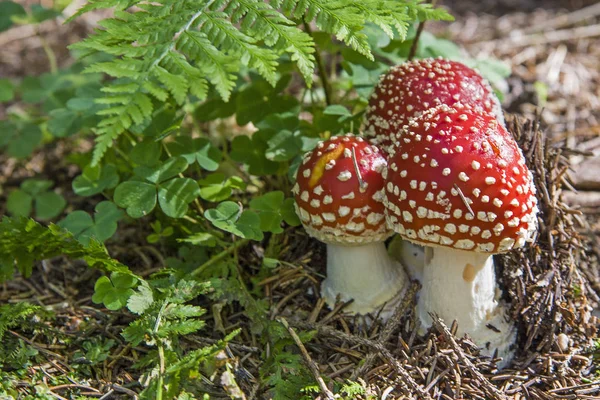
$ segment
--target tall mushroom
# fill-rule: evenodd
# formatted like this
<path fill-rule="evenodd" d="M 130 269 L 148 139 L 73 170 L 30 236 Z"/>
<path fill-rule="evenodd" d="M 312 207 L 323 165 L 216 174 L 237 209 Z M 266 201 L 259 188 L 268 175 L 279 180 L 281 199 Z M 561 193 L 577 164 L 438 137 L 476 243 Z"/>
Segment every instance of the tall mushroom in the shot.
<path fill-rule="evenodd" d="M 423 325 L 431 325 L 430 312 L 436 313 L 448 323 L 457 320 L 460 334 L 467 333 L 488 355 L 497 350 L 499 356 L 510 357 L 510 348 L 515 338 L 515 330 L 505 315 L 505 310 L 499 302 L 492 255 L 523 246 L 534 237 L 537 227 L 537 202 L 532 176 L 515 141 L 494 116 L 476 111 L 459 103 L 452 107 L 444 105 L 428 110 L 405 127 L 384 172 L 386 181 L 385 202 L 387 223 L 405 239 L 427 246 L 426 258 L 417 310 Z"/>
<path fill-rule="evenodd" d="M 459 102 L 463 104 L 472 106 L 493 114 L 503 123 L 504 120 L 500 104 L 489 84 L 478 72 L 461 63 L 440 58 L 436 59 L 431 58 L 409 61 L 393 67 L 386 73 L 381 76 L 379 82 L 370 98 L 365 120 L 364 130 L 367 137 L 372 137 L 375 144 L 379 145 L 382 150 L 386 151 L 394 142 L 392 135 L 400 131 L 410 118 L 417 117 L 428 109 L 442 104 L 451 105 Z"/>
<path fill-rule="evenodd" d="M 402 266 L 388 257 L 383 241 L 393 233 L 386 226 L 382 201 L 383 191 L 382 171 L 387 163 L 378 148 L 359 137 L 345 135 L 320 142 L 312 152 L 307 153 L 298 171 L 293 191 L 296 202 L 296 211 L 309 235 L 327 244 L 327 277 L 322 284 L 321 293 L 329 306 L 333 306 L 338 295 L 342 301 L 355 300 L 346 310 L 362 314 L 378 310 L 384 303 L 388 303 L 383 312 L 383 317 L 390 314 L 393 305 L 405 289 L 407 278 Z"/>

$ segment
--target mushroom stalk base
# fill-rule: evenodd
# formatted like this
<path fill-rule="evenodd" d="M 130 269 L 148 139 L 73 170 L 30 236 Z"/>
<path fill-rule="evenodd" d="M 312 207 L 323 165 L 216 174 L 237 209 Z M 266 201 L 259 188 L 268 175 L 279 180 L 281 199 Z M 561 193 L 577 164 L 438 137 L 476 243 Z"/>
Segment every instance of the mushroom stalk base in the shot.
<path fill-rule="evenodd" d="M 327 244 L 327 277 L 321 285 L 321 294 L 329 307 L 333 308 L 338 294 L 342 302 L 354 300 L 345 310 L 361 314 L 371 313 L 378 311 L 384 303 L 388 303 L 380 316 L 385 319 L 394 311 L 390 308 L 397 304 L 406 288 L 408 280 L 402 265 L 389 257 L 383 242 L 375 242 L 365 245 L 349 247 L 332 244 Z"/>
<path fill-rule="evenodd" d="M 436 313 L 449 327 L 455 319 L 458 323 L 458 337 L 467 333 L 482 350 L 483 354 L 493 356 L 496 350 L 498 356 L 504 358 L 500 365 L 504 367 L 513 355 L 512 348 L 516 338 L 516 331 L 512 323 L 508 322 L 504 308 L 498 301 L 499 293 L 496 284 L 493 260 L 492 255 L 451 249 L 443 247 L 428 247 L 425 258 L 426 262 L 423 272 L 422 287 L 417 305 L 417 312 L 423 325 L 428 328 L 433 322 L 428 312 Z"/>

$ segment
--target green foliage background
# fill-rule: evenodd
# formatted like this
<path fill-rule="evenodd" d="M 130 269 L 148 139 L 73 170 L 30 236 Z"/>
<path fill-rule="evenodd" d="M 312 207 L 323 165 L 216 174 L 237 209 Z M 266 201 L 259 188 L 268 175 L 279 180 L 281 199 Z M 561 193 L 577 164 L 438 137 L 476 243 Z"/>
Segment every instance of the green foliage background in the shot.
<path fill-rule="evenodd" d="M 380 74 L 392 64 L 406 60 L 418 21 L 452 19 L 445 11 L 418 0 L 161 0 L 90 0 L 71 20 L 96 9 L 113 9 L 115 16 L 103 20 L 93 34 L 70 47 L 76 63 L 60 71 L 50 57 L 51 72 L 17 81 L 0 79 L 0 102 L 17 105 L 0 124 L 0 146 L 8 156 L 24 159 L 43 144 L 59 140 L 73 142 L 93 136 L 95 143 L 93 152 L 71 154 L 67 161 L 79 167 L 82 173 L 72 181 L 72 192 L 96 206 L 93 213 L 78 209 L 64 216 L 65 198 L 53 190 L 52 181 L 28 180 L 8 195 L 8 216 L 0 224 L 0 281 L 11 279 L 15 272 L 30 277 L 36 261 L 61 255 L 81 260 L 105 273 L 95 284 L 93 302 L 110 310 L 127 310 L 132 322 L 121 334 L 131 346 L 146 345 L 151 351 L 133 367 L 141 374 L 142 398 L 205 398 L 199 376 L 207 377 L 220 367 L 222 375 L 231 378 L 231 365 L 215 366 L 215 358 L 240 331 L 225 332 L 221 341 L 193 351 L 181 345 L 181 338 L 204 329 L 205 304 L 235 303 L 250 320 L 252 332 L 273 349 L 261 369 L 260 390 L 277 399 L 312 397 L 316 386 L 299 356 L 290 348 L 291 338 L 278 323 L 269 319 L 268 306 L 255 282 L 240 274 L 237 250 L 251 241 L 261 242 L 266 254 L 256 276 L 267 276 L 280 262 L 278 248 L 288 228 L 299 225 L 290 194 L 291 182 L 302 155 L 319 141 L 337 133 L 358 132 L 368 97 Z M 147 226 L 147 241 L 168 254 L 167 267 L 145 278 L 111 257 L 104 246 L 122 226 L 141 222 Z M 63 4 L 54 9 L 26 8 L 5 0 L 0 5 L 0 32 L 15 24 L 35 24 L 58 15 Z M 19 326 L 24 330 L 42 329 L 26 319 L 33 314 L 52 320 L 53 316 L 37 306 L 21 303 L 3 306 L 0 316 L 0 339 L 9 327 Z M 465 55 L 452 43 L 425 33 L 418 43 L 416 57 L 443 56 L 465 60 Z M 90 362 L 78 372 L 88 375 L 95 364 L 104 361 L 115 343 L 100 337 L 84 342 L 77 356 Z M 0 365 L 23 370 L 39 355 L 22 340 L 11 340 L 18 350 L 0 355 Z M 505 78 L 507 70 L 495 61 L 468 60 L 494 82 Z M 15 395 L 15 375 L 1 373 L 0 395 Z M 365 390 L 359 383 L 349 382 L 336 388 L 336 392 L 349 399 Z M 25 217 L 57 221 L 46 226 Z M 310 341 L 311 332 L 300 332 L 301 339 Z"/>

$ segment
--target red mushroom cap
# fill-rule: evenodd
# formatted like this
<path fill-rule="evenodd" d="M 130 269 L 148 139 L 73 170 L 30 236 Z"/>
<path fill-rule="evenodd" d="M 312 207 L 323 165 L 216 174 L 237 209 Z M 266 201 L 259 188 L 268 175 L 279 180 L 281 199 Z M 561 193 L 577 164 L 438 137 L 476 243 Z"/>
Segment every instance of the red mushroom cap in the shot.
<path fill-rule="evenodd" d="M 451 105 L 459 102 L 481 108 L 485 112 L 493 113 L 499 120 L 504 121 L 502 111 L 498 100 L 489 84 L 479 73 L 459 62 L 442 59 L 430 59 L 410 61 L 393 67 L 385 74 L 381 76 L 379 82 L 370 98 L 366 116 L 365 131 L 366 136 L 374 137 L 374 143 L 378 144 L 383 151 L 392 145 L 390 135 L 400 131 L 410 118 L 418 116 L 428 109 L 442 104 Z"/>
<path fill-rule="evenodd" d="M 458 104 L 453 107 L 442 105 L 426 111 L 422 116 L 411 120 L 402 133 L 400 141 L 395 144 L 394 153 L 388 160 L 388 166 L 383 175 L 386 180 L 385 201 L 388 225 L 405 238 L 424 245 L 439 245 L 480 252 L 499 253 L 524 245 L 526 241 L 530 241 L 536 230 L 537 201 L 532 177 L 521 151 L 513 138 L 493 116 L 476 112 L 471 108 Z"/>
<path fill-rule="evenodd" d="M 298 171 L 293 191 L 296 203 L 296 211 L 308 233 L 322 242 L 341 244 L 380 242 L 394 233 L 386 227 L 382 200 L 384 183 L 382 173 L 387 163 L 377 147 L 368 143 L 362 138 L 350 135 L 346 135 L 319 142 L 314 150 L 306 154 Z"/>

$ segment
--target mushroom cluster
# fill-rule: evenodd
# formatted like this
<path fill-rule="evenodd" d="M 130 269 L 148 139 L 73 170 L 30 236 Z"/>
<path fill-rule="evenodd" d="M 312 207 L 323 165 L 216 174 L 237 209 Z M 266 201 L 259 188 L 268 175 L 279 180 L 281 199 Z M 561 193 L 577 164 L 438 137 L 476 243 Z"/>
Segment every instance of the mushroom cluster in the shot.
<path fill-rule="evenodd" d="M 345 310 L 362 314 L 380 311 L 383 318 L 391 315 L 395 303 L 401 299 L 407 283 L 406 273 L 400 264 L 389 257 L 383 241 L 394 233 L 386 225 L 382 200 L 384 183 L 382 173 L 386 166 L 386 161 L 379 148 L 356 136 L 333 136 L 328 140 L 319 142 L 314 150 L 306 154 L 298 170 L 294 190 L 296 212 L 309 235 L 327 244 L 327 277 L 321 285 L 321 295 L 332 309 L 337 297 L 342 301 L 354 300 Z"/>
<path fill-rule="evenodd" d="M 459 334 L 468 334 L 484 353 L 510 359 L 517 332 L 506 314 L 495 279 L 493 255 L 521 247 L 534 240 L 537 228 L 537 202 L 532 175 L 518 146 L 505 127 L 501 107 L 490 86 L 477 72 L 460 63 L 439 58 L 405 62 L 382 76 L 369 101 L 364 129 L 370 142 L 350 135 L 335 137 L 319 143 L 317 147 L 306 155 L 298 171 L 294 190 L 296 211 L 308 233 L 327 244 L 327 275 L 320 292 L 330 307 L 337 299 L 354 301 L 346 310 L 363 314 L 383 309 L 383 316 L 389 316 L 405 290 L 407 278 L 404 266 L 412 278 L 420 280 L 422 285 L 417 304 L 417 313 L 424 329 L 432 325 L 430 314 L 436 314 L 449 324 L 457 320 Z M 393 241 L 389 251 L 396 257 L 389 258 L 383 241 L 395 232 L 403 241 Z"/>
<path fill-rule="evenodd" d="M 506 129 L 499 104 L 488 84 L 477 72 L 459 63 L 440 59 L 409 61 L 383 75 L 370 100 L 366 118 L 366 134 L 387 153 L 387 166 L 383 172 L 385 213 L 388 227 L 398 233 L 402 239 L 426 247 L 422 268 L 409 268 L 412 277 L 421 280 L 422 287 L 417 304 L 417 312 L 423 327 L 431 326 L 430 313 L 435 313 L 448 323 L 457 320 L 459 334 L 468 333 L 484 354 L 510 358 L 516 334 L 499 299 L 492 255 L 509 251 L 533 240 L 537 227 L 537 201 L 531 172 L 527 168 L 522 152 Z"/>

